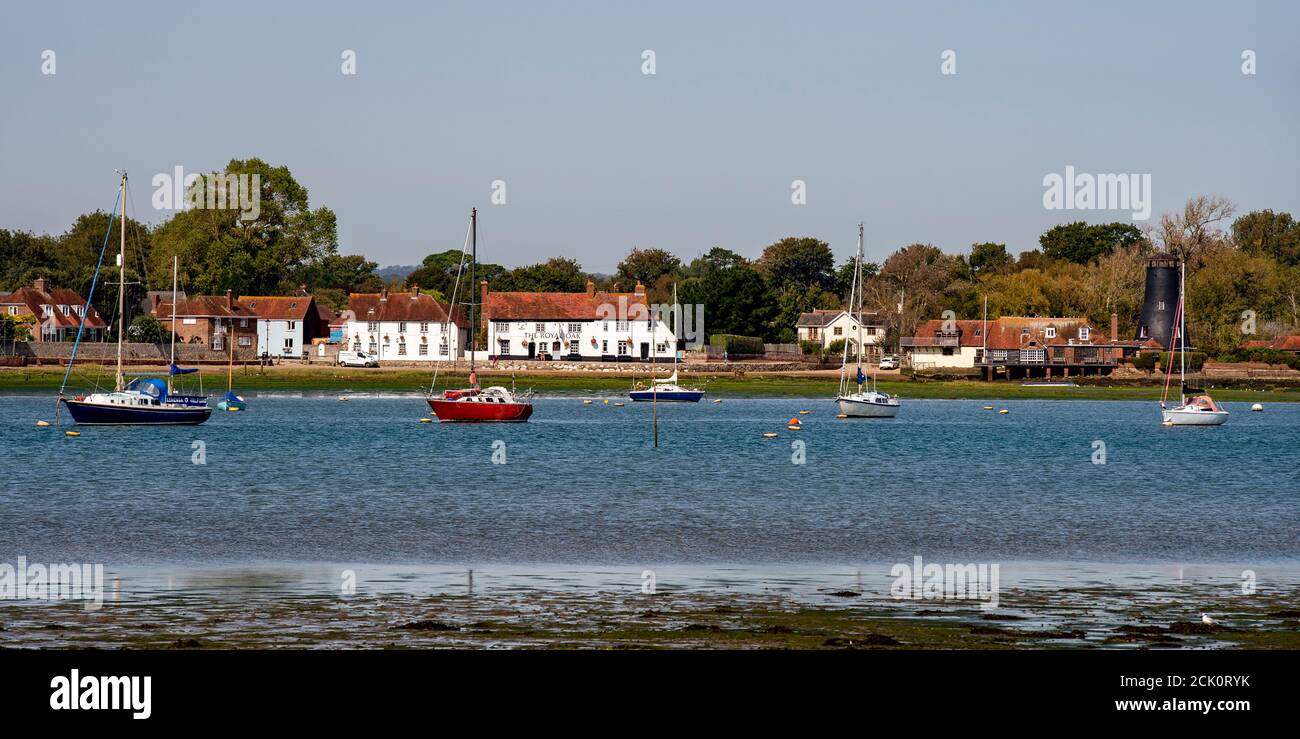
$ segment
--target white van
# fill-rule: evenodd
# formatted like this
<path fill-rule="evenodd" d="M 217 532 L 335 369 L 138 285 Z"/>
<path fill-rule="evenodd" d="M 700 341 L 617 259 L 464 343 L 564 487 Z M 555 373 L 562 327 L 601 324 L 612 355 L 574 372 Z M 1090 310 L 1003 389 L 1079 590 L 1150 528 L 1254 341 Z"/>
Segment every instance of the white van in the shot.
<path fill-rule="evenodd" d="M 352 352 L 346 351 L 340 351 L 338 355 L 338 363 L 343 366 L 354 367 L 379 367 L 378 361 L 375 355 L 369 354 L 363 351 Z"/>

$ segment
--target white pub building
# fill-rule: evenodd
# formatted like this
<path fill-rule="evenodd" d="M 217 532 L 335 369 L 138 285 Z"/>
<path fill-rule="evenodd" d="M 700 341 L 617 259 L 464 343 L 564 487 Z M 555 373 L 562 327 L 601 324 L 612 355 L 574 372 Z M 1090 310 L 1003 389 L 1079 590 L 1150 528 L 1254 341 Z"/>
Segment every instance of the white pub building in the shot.
<path fill-rule="evenodd" d="M 595 284 L 589 280 L 584 293 L 508 292 L 490 292 L 487 281 L 481 283 L 483 315 L 487 328 L 487 353 L 495 359 L 546 359 L 576 361 L 670 361 L 678 347 L 671 327 L 662 317 L 652 318 L 644 287 L 639 281 L 633 293 L 595 291 Z"/>
<path fill-rule="evenodd" d="M 468 321 L 462 311 L 457 310 L 448 321 L 448 308 L 415 287 L 409 292 L 354 293 L 350 295 L 343 336 L 344 351 L 364 351 L 377 357 L 380 361 L 397 362 L 433 362 L 459 358 L 467 342 Z"/>

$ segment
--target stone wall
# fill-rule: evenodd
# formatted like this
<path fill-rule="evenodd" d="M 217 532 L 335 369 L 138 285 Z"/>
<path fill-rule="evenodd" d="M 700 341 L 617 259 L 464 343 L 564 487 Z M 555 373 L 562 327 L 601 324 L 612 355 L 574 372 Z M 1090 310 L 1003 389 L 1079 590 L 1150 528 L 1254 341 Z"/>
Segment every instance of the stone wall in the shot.
<path fill-rule="evenodd" d="M 24 358 L 27 365 L 65 365 L 72 354 L 73 342 L 15 342 L 12 355 Z M 166 365 L 170 356 L 170 344 L 125 343 L 123 347 L 123 362 L 135 365 Z M 214 364 L 226 364 L 230 359 L 228 352 L 213 350 L 204 346 L 177 344 L 175 348 L 176 362 L 181 365 Z M 77 363 L 110 364 L 117 362 L 117 344 L 108 342 L 83 342 L 77 350 Z M 235 357 L 236 363 L 257 362 L 254 349 L 236 349 Z"/>

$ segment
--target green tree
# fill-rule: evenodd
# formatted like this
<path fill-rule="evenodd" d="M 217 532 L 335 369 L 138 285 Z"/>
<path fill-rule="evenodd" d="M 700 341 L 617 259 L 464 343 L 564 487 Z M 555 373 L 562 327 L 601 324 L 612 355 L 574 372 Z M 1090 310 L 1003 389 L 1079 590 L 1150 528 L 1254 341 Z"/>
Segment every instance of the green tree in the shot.
<path fill-rule="evenodd" d="M 974 279 L 983 274 L 1007 271 L 1014 264 L 1006 248 L 1005 244 L 988 242 L 973 244 L 969 255 L 966 260 L 971 279 Z"/>
<path fill-rule="evenodd" d="M 227 208 L 197 208 L 180 212 L 158 228 L 154 234 L 150 273 L 169 275 L 173 256 L 180 256 L 184 284 L 191 293 L 220 294 L 229 288 L 237 294 L 277 294 L 296 287 L 293 279 L 315 263 L 337 253 L 336 215 L 328 208 L 311 209 L 307 191 L 284 166 L 274 167 L 257 158 L 230 161 L 222 174 L 260 176 L 258 217 L 245 221 L 237 203 Z M 214 183 L 203 177 L 193 183 L 186 199 L 197 195 L 206 201 Z"/>
<path fill-rule="evenodd" d="M 440 294 L 449 300 L 455 287 L 458 271 L 462 269 L 462 253 L 459 248 L 431 254 L 426 257 L 419 268 L 407 275 L 405 283 L 408 288 L 418 285 L 427 292 Z M 487 280 L 497 290 L 497 279 L 507 271 L 503 266 L 491 263 L 479 263 L 474 271 L 474 279 L 480 281 Z M 470 288 L 469 284 L 471 268 L 469 257 L 466 255 L 463 262 L 463 276 L 460 295 L 456 298 L 458 302 L 468 302 L 467 292 Z"/>
<path fill-rule="evenodd" d="M 1088 264 L 1118 247 L 1136 244 L 1144 239 L 1142 232 L 1135 226 L 1119 222 L 1091 225 L 1081 221 L 1053 227 L 1040 236 L 1040 243 L 1046 256 L 1082 264 Z"/>
<path fill-rule="evenodd" d="M 545 262 L 516 268 L 503 273 L 492 283 L 491 288 L 498 291 L 546 292 L 584 292 L 587 278 L 579 263 L 572 259 L 563 257 L 554 257 Z"/>
<path fill-rule="evenodd" d="M 169 341 L 171 332 L 160 320 L 150 315 L 140 315 L 134 319 L 128 329 L 127 336 L 131 342 L 159 344 Z"/>
<path fill-rule="evenodd" d="M 1291 266 L 1300 266 L 1300 222 L 1295 222 L 1289 212 L 1274 213 L 1271 209 L 1247 213 L 1234 221 L 1231 228 L 1234 243 L 1243 251 L 1249 254 L 1270 256 L 1283 264 Z"/>
<path fill-rule="evenodd" d="M 701 266 L 701 274 L 682 281 L 679 286 L 678 299 L 684 306 L 702 305 L 704 309 L 704 331 L 708 334 L 732 334 L 750 336 L 772 336 L 772 320 L 775 314 L 774 300 L 761 274 L 742 259 L 723 258 L 710 260 Z"/>
<path fill-rule="evenodd" d="M 675 275 L 681 271 L 681 260 L 664 249 L 645 249 L 635 248 L 618 264 L 616 277 L 624 283 L 623 289 L 630 291 L 638 280 L 645 286 L 655 285 L 664 275 Z"/>
<path fill-rule="evenodd" d="M 757 263 L 758 268 L 777 290 L 792 286 L 805 287 L 813 285 L 825 290 L 837 290 L 837 284 L 833 253 L 826 242 L 810 237 L 786 237 L 766 247 Z"/>

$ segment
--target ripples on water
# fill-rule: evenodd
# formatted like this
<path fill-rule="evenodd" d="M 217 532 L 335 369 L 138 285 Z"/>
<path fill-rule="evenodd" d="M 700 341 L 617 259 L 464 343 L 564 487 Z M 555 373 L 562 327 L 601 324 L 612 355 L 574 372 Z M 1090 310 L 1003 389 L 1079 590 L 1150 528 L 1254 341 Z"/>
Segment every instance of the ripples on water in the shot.
<path fill-rule="evenodd" d="M 931 561 L 1296 562 L 1300 557 L 1300 404 L 1270 404 L 1262 415 L 1233 402 L 1229 424 L 1217 429 L 1162 428 L 1154 402 L 1007 401 L 1008 416 L 980 409 L 987 401 L 908 401 L 894 421 L 836 421 L 834 404 L 824 400 L 743 400 L 659 407 L 661 448 L 652 450 L 649 405 L 585 405 L 573 398 L 538 401 L 532 422 L 522 425 L 419 424 L 429 410 L 419 397 L 358 397 L 344 404 L 333 395 L 252 396 L 248 412 L 215 416 L 196 428 L 82 428 L 78 439 L 33 424 L 54 414 L 51 398 L 0 396 L 0 447 L 10 451 L 0 490 L 0 562 L 22 554 L 32 561 L 222 564 L 247 562 L 492 563 L 597 565 L 908 562 L 918 553 Z M 788 432 L 784 421 L 808 408 L 804 431 Z M 206 444 L 206 465 L 192 464 L 194 440 Z M 1106 465 L 1092 464 L 1095 440 L 1106 444 Z M 805 443 L 806 464 L 792 463 L 793 441 Z"/>

